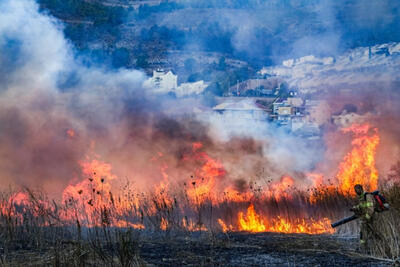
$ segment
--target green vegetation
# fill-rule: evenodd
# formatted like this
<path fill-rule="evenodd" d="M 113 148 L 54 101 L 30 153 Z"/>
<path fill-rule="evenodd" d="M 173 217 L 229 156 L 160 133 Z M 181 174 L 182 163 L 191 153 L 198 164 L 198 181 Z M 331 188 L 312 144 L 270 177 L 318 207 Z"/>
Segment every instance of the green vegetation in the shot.
<path fill-rule="evenodd" d="M 110 26 L 117 25 L 121 24 L 124 20 L 126 18 L 127 12 L 126 10 L 120 7 L 108 7 L 96 2 L 88 2 L 80 0 L 40 0 L 41 7 L 51 11 L 54 15 L 62 19 L 69 20 L 82 20 L 91 21 L 98 25 L 106 24 L 110 24 Z"/>

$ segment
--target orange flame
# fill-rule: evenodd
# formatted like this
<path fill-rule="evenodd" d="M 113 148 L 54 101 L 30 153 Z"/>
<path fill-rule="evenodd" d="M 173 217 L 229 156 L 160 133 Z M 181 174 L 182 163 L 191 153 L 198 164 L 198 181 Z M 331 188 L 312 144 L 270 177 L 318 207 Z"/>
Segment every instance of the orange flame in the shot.
<path fill-rule="evenodd" d="M 224 233 L 232 231 L 234 231 L 234 227 L 230 224 L 231 225 L 228 225 L 221 219 L 216 220 L 218 221 L 218 222 L 221 227 L 221 228 Z"/>
<path fill-rule="evenodd" d="M 69 137 L 71 138 L 75 137 L 76 134 L 74 130 L 72 129 L 68 129 L 66 132 L 68 136 Z"/>
<path fill-rule="evenodd" d="M 222 178 L 226 172 L 221 163 L 217 160 L 212 158 L 204 152 L 196 152 L 195 157 L 196 160 L 204 164 L 195 172 L 195 176 L 189 184 L 187 191 L 188 198 L 194 203 L 203 203 L 207 198 L 215 202 L 217 197 L 212 194 L 218 194 L 216 186 L 218 178 Z M 196 147 L 196 150 L 202 147 L 197 144 L 193 146 Z"/>
<path fill-rule="evenodd" d="M 291 196 L 290 191 L 294 185 L 294 181 L 292 177 L 285 175 L 287 176 L 282 176 L 279 182 L 276 182 L 270 185 L 269 196 L 274 198 L 279 201 L 281 198 L 291 199 Z"/>
<path fill-rule="evenodd" d="M 286 219 L 279 216 L 276 219 L 268 220 L 264 218 L 260 215 L 255 212 L 254 205 L 250 204 L 249 208 L 248 206 L 246 217 L 243 212 L 239 212 L 238 216 L 239 228 L 240 231 L 257 232 L 269 232 L 292 233 L 322 234 L 323 233 L 334 233 L 334 229 L 331 228 L 331 222 L 328 218 L 324 218 L 320 220 L 309 219 L 308 220 L 297 218 L 293 220 Z M 228 227 L 221 219 L 218 221 L 224 231 L 232 230 L 232 226 Z"/>
<path fill-rule="evenodd" d="M 165 231 L 166 230 L 169 228 L 169 224 L 167 220 L 163 218 L 161 218 L 160 227 L 160 229 Z"/>
<path fill-rule="evenodd" d="M 243 188 L 239 191 L 231 184 L 222 184 L 227 173 L 222 163 L 205 152 L 202 143 L 193 143 L 191 152 L 182 159 L 195 166 L 193 177 L 185 181 L 186 187 L 182 198 L 175 194 L 172 177 L 177 176 L 171 174 L 168 165 L 164 163 L 160 165 L 160 175 L 162 179 L 149 196 L 144 194 L 117 194 L 115 198 L 112 193 L 112 181 L 117 178 L 112 172 L 112 166 L 99 160 L 89 160 L 81 163 L 83 180 L 67 187 L 63 193 L 63 201 L 66 205 L 66 209 L 61 209 L 60 217 L 70 222 L 77 221 L 90 227 L 105 224 L 120 227 L 131 227 L 136 229 L 157 228 L 165 231 L 176 227 L 180 227 L 189 231 L 209 231 L 217 222 L 223 232 L 235 231 L 297 233 L 318 234 L 335 232 L 330 226 L 330 220 L 321 216 L 317 218 L 310 218 L 306 210 L 296 212 L 296 216 L 290 216 L 278 209 L 271 218 L 267 206 L 258 214 L 253 203 L 268 203 L 279 204 L 284 202 L 297 201 L 298 196 L 293 194 L 293 190 L 296 184 L 294 179 L 288 175 L 282 176 L 280 180 L 254 190 L 251 183 L 248 190 Z M 342 131 L 353 134 L 352 149 L 346 156 L 341 164 L 337 175 L 338 185 L 343 192 L 349 192 L 354 184 L 360 183 L 370 190 L 377 189 L 378 173 L 375 167 L 375 152 L 379 142 L 377 130 L 368 125 L 354 125 Z M 315 190 L 310 192 L 310 196 L 306 195 L 307 204 L 313 205 L 326 196 L 324 192 L 331 192 L 333 185 L 326 185 L 322 174 L 311 174 L 307 176 Z M 251 203 L 245 212 L 229 213 L 228 221 L 215 218 L 204 225 L 204 214 L 209 211 L 213 213 L 215 209 L 218 213 L 225 206 L 233 203 L 232 207 L 239 207 L 246 203 Z M 20 205 L 29 205 L 29 194 L 13 195 L 13 203 Z M 153 163 L 164 155 L 160 151 L 157 157 L 151 159 Z M 7 212 L 7 206 L 1 206 L 0 211 Z M 143 218 L 150 218 L 151 224 Z M 42 212 L 39 208 L 36 213 Z"/>
<path fill-rule="evenodd" d="M 278 216 L 278 218 L 272 220 L 272 225 L 267 229 L 271 232 L 290 233 L 296 233 L 319 234 L 328 233 L 332 234 L 335 230 L 331 226 L 331 222 L 328 218 L 324 218 L 320 220 L 316 220 L 312 219 L 308 220 L 297 218 L 292 221 L 287 220 L 289 219 L 282 218 Z"/>
<path fill-rule="evenodd" d="M 247 210 L 247 214 L 245 217 L 243 212 L 239 212 L 238 216 L 239 224 L 239 230 L 243 231 L 256 232 L 265 232 L 266 230 L 263 219 L 255 212 L 253 203 L 252 205 L 251 203 Z"/>
<path fill-rule="evenodd" d="M 189 219 L 183 218 L 182 221 L 182 227 L 187 230 L 192 232 L 195 231 L 208 231 L 207 227 L 203 225 L 200 225 L 196 223 Z"/>
<path fill-rule="evenodd" d="M 340 164 L 337 176 L 340 188 L 344 193 L 354 195 L 353 188 L 355 184 L 360 184 L 364 186 L 364 189 L 369 191 L 376 190 L 378 185 L 378 172 L 375 165 L 375 156 L 377 147 L 380 141 L 377 129 L 372 127 L 368 124 L 359 125 L 358 123 L 348 128 L 341 130 L 345 133 L 351 133 L 355 136 L 352 142 L 352 149 L 345 157 L 342 163 Z"/>
<path fill-rule="evenodd" d="M 69 206 L 69 214 L 65 214 L 64 219 L 75 219 L 84 222 L 94 222 L 94 221 L 112 223 L 111 221 L 117 218 L 109 218 L 108 213 L 113 203 L 115 204 L 111 191 L 111 185 L 110 181 L 114 180 L 117 177 L 111 173 L 111 165 L 97 160 L 93 160 L 86 162 L 81 162 L 82 172 L 85 179 L 75 185 L 69 185 L 63 192 L 63 202 Z M 72 215 L 70 211 L 74 211 Z M 101 218 L 104 216 L 108 218 Z M 74 215 L 77 218 L 73 218 Z"/>

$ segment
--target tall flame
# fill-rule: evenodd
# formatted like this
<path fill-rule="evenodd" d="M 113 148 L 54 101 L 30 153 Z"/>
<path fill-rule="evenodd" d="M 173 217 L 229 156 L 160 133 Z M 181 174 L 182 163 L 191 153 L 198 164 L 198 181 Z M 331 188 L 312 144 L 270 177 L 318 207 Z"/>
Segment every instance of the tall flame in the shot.
<path fill-rule="evenodd" d="M 248 207 L 247 211 L 247 215 L 245 217 L 243 212 L 240 212 L 238 216 L 239 224 L 239 230 L 243 231 L 256 232 L 265 232 L 266 230 L 263 219 L 255 212 L 253 203 Z"/>
<path fill-rule="evenodd" d="M 377 128 L 372 128 L 369 124 L 356 124 L 342 130 L 345 133 L 349 133 L 353 134 L 354 138 L 352 142 L 352 149 L 345 157 L 342 163 L 340 164 L 337 176 L 340 188 L 345 194 L 356 194 L 352 191 L 355 184 L 360 184 L 364 186 L 366 190 L 376 190 L 378 185 L 378 172 L 375 165 L 375 156 L 377 147 L 380 141 Z"/>
<path fill-rule="evenodd" d="M 187 191 L 188 198 L 194 203 L 198 204 L 203 202 L 207 199 L 211 199 L 212 201 L 216 202 L 216 196 L 213 194 L 218 194 L 216 186 L 218 178 L 223 178 L 226 172 L 222 164 L 217 160 L 211 157 L 205 152 L 199 151 L 202 147 L 202 143 L 193 143 L 193 150 L 192 159 L 202 164 L 200 168 L 195 171 L 195 175 L 189 184 Z"/>

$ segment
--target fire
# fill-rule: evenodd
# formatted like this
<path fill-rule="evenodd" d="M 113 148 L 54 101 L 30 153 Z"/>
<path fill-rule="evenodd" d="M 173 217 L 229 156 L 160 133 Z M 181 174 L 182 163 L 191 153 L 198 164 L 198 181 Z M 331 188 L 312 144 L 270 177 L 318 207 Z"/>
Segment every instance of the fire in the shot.
<path fill-rule="evenodd" d="M 23 215 L 18 213 L 16 210 L 16 206 L 22 207 L 22 208 L 25 213 L 25 209 L 29 204 L 29 196 L 24 192 L 17 192 L 19 193 L 12 194 L 9 197 L 6 202 L 1 203 L 0 206 L 0 213 L 3 217 L 10 218 L 14 218 L 12 219 L 23 221 Z"/>
<path fill-rule="evenodd" d="M 146 228 L 145 227 L 143 224 L 139 223 L 131 223 L 126 221 L 122 221 L 122 220 L 120 221 L 116 221 L 113 225 L 114 227 L 118 227 L 123 228 L 130 227 L 134 229 L 138 229 L 142 230 Z"/>
<path fill-rule="evenodd" d="M 208 231 L 207 227 L 203 225 L 200 225 L 196 223 L 192 220 L 188 220 L 187 218 L 183 218 L 182 221 L 182 227 L 187 230 L 191 232 L 196 231 Z"/>
<path fill-rule="evenodd" d="M 235 189 L 231 186 L 225 188 L 223 193 L 222 194 L 222 198 L 218 199 L 219 202 L 225 201 L 236 202 L 238 203 L 243 202 L 248 202 L 252 199 L 253 195 L 252 193 L 247 191 L 243 192 L 240 192 Z"/>
<path fill-rule="evenodd" d="M 291 197 L 290 191 L 294 185 L 294 181 L 292 177 L 286 175 L 286 176 L 281 177 L 280 181 L 274 183 L 270 185 L 270 188 L 269 195 L 279 201 L 281 198 L 285 198 L 290 199 Z"/>
<path fill-rule="evenodd" d="M 355 184 L 360 184 L 364 186 L 366 190 L 372 191 L 377 189 L 378 183 L 378 172 L 375 165 L 375 156 L 377 147 L 380 141 L 377 128 L 373 128 L 368 124 L 360 125 L 356 124 L 348 128 L 341 130 L 345 133 L 349 133 L 353 134 L 354 138 L 352 142 L 352 149 L 345 157 L 342 163 L 340 164 L 337 178 L 339 182 L 339 186 L 343 193 L 354 195 L 353 188 Z"/>
<path fill-rule="evenodd" d="M 163 218 L 162 217 L 160 225 L 160 229 L 165 231 L 166 230 L 169 228 L 169 224 L 167 220 Z"/>
<path fill-rule="evenodd" d="M 164 153 L 158 152 L 156 156 L 149 159 L 150 163 L 158 167 L 161 180 L 149 193 L 112 188 L 117 177 L 112 171 L 112 165 L 96 158 L 80 162 L 82 171 L 81 180 L 65 188 L 62 197 L 63 206 L 55 207 L 41 200 L 32 201 L 31 195 L 24 193 L 13 195 L 8 202 L 0 203 L 0 212 L 21 218 L 16 209 L 22 210 L 19 206 L 31 207 L 33 216 L 40 216 L 50 212 L 57 213 L 60 219 L 68 223 L 78 223 L 89 227 L 98 226 L 130 227 L 136 229 L 155 229 L 165 231 L 181 228 L 190 231 L 211 231 L 216 225 L 224 232 L 240 231 L 255 232 L 303 233 L 312 234 L 333 233 L 329 219 L 322 216 L 310 217 L 309 210 L 329 198 L 329 194 L 337 194 L 337 187 L 341 192 L 349 194 L 354 184 L 361 183 L 369 190 L 377 189 L 378 174 L 375 164 L 375 154 L 379 141 L 378 131 L 367 124 L 350 126 L 342 131 L 346 133 L 351 133 L 354 137 L 351 150 L 340 165 L 337 175 L 338 184 L 327 184 L 322 174 L 312 173 L 306 174 L 310 188 L 305 192 L 297 190 L 297 181 L 288 175 L 283 175 L 279 180 L 262 185 L 249 184 L 249 188 L 241 187 L 239 191 L 232 183 L 227 183 L 228 174 L 221 161 L 206 152 L 203 144 L 199 142 L 193 143 L 190 151 L 183 155 L 181 165 L 190 166 L 193 176 L 183 180 L 174 181 L 177 175 L 164 159 Z M 239 211 L 244 203 L 248 204 L 246 211 Z M 184 184 L 185 188 L 175 188 L 175 184 Z M 258 213 L 255 208 L 265 204 Z M 217 217 L 222 214 L 227 221 Z M 291 215 L 290 207 L 295 209 Z"/>
<path fill-rule="evenodd" d="M 289 219 L 282 218 L 278 216 L 278 218 L 272 220 L 272 225 L 267 229 L 271 232 L 288 233 L 298 233 L 317 234 L 330 233 L 330 234 L 334 233 L 334 229 L 331 228 L 331 222 L 328 218 L 324 218 L 321 220 L 316 220 L 312 219 L 308 220 L 297 218 L 292 221 L 287 220 Z"/>
<path fill-rule="evenodd" d="M 197 204 L 202 203 L 206 200 L 209 199 L 216 202 L 216 196 L 212 194 L 217 192 L 216 186 L 219 178 L 223 178 L 225 176 L 226 172 L 221 163 L 217 160 L 210 157 L 207 153 L 198 151 L 202 147 L 197 143 L 193 144 L 194 152 L 193 158 L 197 162 L 201 162 L 202 166 L 195 171 L 195 175 L 192 180 L 188 182 L 189 186 L 187 192 L 188 197 L 192 202 Z"/>
<path fill-rule="evenodd" d="M 234 227 L 230 224 L 231 225 L 228 225 L 221 219 L 216 220 L 218 221 L 218 222 L 221 227 L 221 228 L 224 233 L 232 231 L 234 231 Z"/>
<path fill-rule="evenodd" d="M 337 187 L 331 184 L 326 184 L 324 180 L 324 176 L 322 174 L 314 173 L 309 173 L 308 172 L 307 177 L 311 182 L 313 187 L 308 189 L 309 194 L 309 198 L 308 199 L 310 203 L 317 204 L 318 201 L 323 201 L 324 198 L 330 198 L 336 194 L 337 192 Z"/>
<path fill-rule="evenodd" d="M 67 211 L 62 217 L 67 220 L 76 220 L 87 223 L 92 222 L 96 222 L 95 225 L 99 223 L 114 224 L 119 224 L 118 220 L 110 215 L 111 209 L 118 211 L 118 205 L 123 202 L 115 202 L 111 190 L 111 181 L 117 178 L 111 171 L 112 165 L 96 160 L 82 162 L 80 163 L 84 179 L 80 182 L 74 185 L 70 185 L 63 191 L 63 201 L 68 207 Z"/>
<path fill-rule="evenodd" d="M 63 195 L 63 201 L 78 200 L 86 206 L 86 203 L 92 206 L 100 206 L 109 200 L 109 192 L 111 192 L 111 186 L 110 181 L 114 180 L 117 177 L 111 173 L 111 165 L 97 160 L 94 160 L 86 162 L 81 162 L 82 172 L 85 179 L 75 185 L 70 185 L 64 190 Z"/>
<path fill-rule="evenodd" d="M 71 138 L 75 137 L 76 134 L 74 130 L 72 129 L 68 129 L 66 132 L 69 137 Z"/>
<path fill-rule="evenodd" d="M 27 193 L 23 192 L 19 192 L 10 197 L 11 203 L 12 202 L 20 206 L 27 205 L 29 204 L 29 197 Z"/>
<path fill-rule="evenodd" d="M 307 177 L 312 183 L 312 185 L 314 188 L 318 188 L 322 186 L 323 186 L 324 182 L 324 178 L 323 174 L 317 173 L 309 173 L 308 172 Z"/>
<path fill-rule="evenodd" d="M 292 220 L 286 219 L 279 216 L 270 220 L 264 218 L 260 215 L 255 212 L 254 205 L 251 203 L 247 210 L 247 214 L 245 216 L 243 212 L 239 212 L 238 216 L 239 226 L 239 231 L 258 232 L 268 232 L 291 233 L 295 233 L 318 234 L 328 233 L 332 234 L 335 231 L 330 227 L 331 222 L 328 218 L 324 218 L 320 220 L 316 220 L 312 219 L 307 220 L 299 218 L 296 218 Z M 226 225 L 222 220 L 218 220 L 224 232 L 232 229 L 232 226 L 228 227 Z"/>
<path fill-rule="evenodd" d="M 239 212 L 238 216 L 239 224 L 239 230 L 243 231 L 256 232 L 265 232 L 266 228 L 263 219 L 255 212 L 253 203 L 248 207 L 247 211 L 247 215 L 245 217 L 243 212 Z"/>

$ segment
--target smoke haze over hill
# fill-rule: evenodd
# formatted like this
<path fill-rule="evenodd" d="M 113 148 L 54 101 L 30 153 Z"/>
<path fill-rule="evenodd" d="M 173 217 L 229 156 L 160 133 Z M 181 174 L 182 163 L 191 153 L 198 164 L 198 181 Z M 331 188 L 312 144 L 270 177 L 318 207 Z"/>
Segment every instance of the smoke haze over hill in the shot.
<path fill-rule="evenodd" d="M 133 69 L 94 66 L 88 63 L 88 54 L 77 51 L 75 40 L 65 38 L 62 30 L 71 27 L 40 11 L 39 5 L 32 1 L 6 1 L 0 3 L 0 9 L 3 15 L 0 19 L 0 126 L 0 172 L 4 185 L 11 183 L 29 186 L 42 186 L 49 191 L 58 191 L 79 179 L 81 175 L 79 162 L 95 158 L 111 163 L 116 174 L 136 183 L 149 185 L 149 181 L 158 181 L 162 179 L 160 170 L 164 163 L 170 166 L 172 174 L 178 181 L 191 175 L 193 163 L 182 163 L 182 159 L 192 148 L 193 143 L 202 142 L 207 152 L 221 160 L 226 168 L 228 182 L 243 179 L 249 181 L 262 171 L 267 177 L 278 178 L 287 173 L 305 180 L 303 173 L 316 169 L 323 159 L 326 147 L 321 142 L 311 144 L 308 140 L 294 135 L 267 123 L 256 123 L 241 119 L 225 120 L 223 124 L 212 116 L 200 122 L 190 111 L 202 102 L 198 98 L 190 103 L 172 98 L 152 96 L 143 90 L 142 84 L 147 76 L 141 71 Z M 347 38 L 341 27 L 336 27 L 337 17 L 332 14 L 337 4 L 323 5 L 318 1 L 312 5 L 274 2 L 250 6 L 238 4 L 235 8 L 210 11 L 211 7 L 196 7 L 194 3 L 189 3 L 192 13 L 203 9 L 202 18 L 212 17 L 215 23 L 197 25 L 197 19 L 187 23 L 192 34 L 203 27 L 204 32 L 213 24 L 215 36 L 227 33 L 226 38 L 233 54 L 268 62 L 278 60 L 282 57 L 301 55 L 305 53 L 328 54 L 337 53 L 346 47 L 341 40 Z M 364 16 L 370 16 L 368 9 L 364 12 L 356 6 L 361 14 L 348 16 L 357 19 L 356 27 L 389 31 L 399 18 L 393 15 L 379 23 L 373 16 L 365 21 Z M 152 13 L 139 21 L 153 20 L 161 26 L 177 24 L 184 12 L 179 9 L 171 12 Z M 196 35 L 191 35 L 179 45 L 184 50 L 195 44 L 203 50 L 209 50 L 214 40 L 195 39 Z M 375 2 L 377 12 L 390 13 L 397 9 L 392 2 Z M 326 169 L 332 169 L 345 152 L 344 148 L 332 161 L 328 160 Z M 189 111 L 182 114 L 166 116 L 168 109 L 177 107 Z M 333 112 L 340 109 L 350 97 L 332 105 Z M 385 108 L 393 121 L 398 121 L 393 109 Z M 394 137 L 395 133 L 386 129 L 382 122 L 382 132 Z M 240 124 L 240 131 L 236 131 L 230 127 L 230 123 Z M 396 88 L 383 92 L 384 100 L 389 101 L 388 94 Z M 390 153 L 395 156 L 398 140 Z M 374 42 L 379 40 L 366 38 L 365 42 Z M 385 72 L 385 66 L 381 66 L 379 73 Z M 346 39 L 355 41 L 347 46 L 357 44 L 356 39 Z M 312 24 L 317 28 L 312 30 L 307 27 Z M 345 12 L 357 12 L 352 8 Z M 370 36 L 369 32 L 359 36 Z M 312 45 L 318 39 L 318 46 Z M 222 46 L 221 53 L 227 53 Z M 164 155 L 160 161 L 157 155 Z M 302 34 L 309 29 L 309 34 Z"/>

